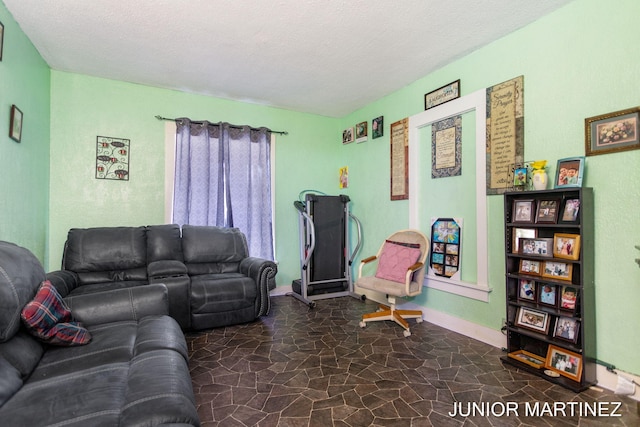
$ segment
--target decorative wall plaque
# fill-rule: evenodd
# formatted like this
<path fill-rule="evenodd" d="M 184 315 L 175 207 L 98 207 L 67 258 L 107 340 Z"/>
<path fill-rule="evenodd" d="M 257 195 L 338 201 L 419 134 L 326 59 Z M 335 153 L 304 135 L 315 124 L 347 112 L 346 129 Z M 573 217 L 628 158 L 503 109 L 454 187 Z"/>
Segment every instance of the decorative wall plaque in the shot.
<path fill-rule="evenodd" d="M 130 140 L 128 139 L 98 136 L 96 150 L 96 179 L 129 180 L 129 162 Z"/>

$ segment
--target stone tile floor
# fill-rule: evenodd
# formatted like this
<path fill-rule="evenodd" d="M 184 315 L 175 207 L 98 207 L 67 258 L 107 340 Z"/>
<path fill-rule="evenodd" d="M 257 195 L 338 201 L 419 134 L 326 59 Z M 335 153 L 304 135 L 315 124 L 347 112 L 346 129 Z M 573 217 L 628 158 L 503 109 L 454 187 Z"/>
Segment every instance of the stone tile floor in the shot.
<path fill-rule="evenodd" d="M 405 338 L 400 327 L 390 322 L 374 322 L 363 329 L 358 326 L 361 315 L 376 310 L 376 304 L 347 297 L 319 300 L 313 310 L 290 296 L 272 297 L 271 313 L 253 323 L 187 334 L 191 374 L 202 426 L 280 426 L 303 427 L 418 426 L 422 427 L 475 426 L 640 426 L 639 408 L 636 401 L 613 393 L 590 390 L 577 394 L 537 377 L 503 365 L 499 359 L 503 354 L 499 349 L 426 322 L 411 325 L 412 336 Z M 555 402 L 587 402 L 592 408 L 595 402 L 604 402 L 605 408 L 613 408 L 610 402 L 620 403 L 619 417 L 570 416 L 569 410 L 540 417 L 527 416 L 525 406 L 552 404 Z M 468 415 L 467 404 L 485 402 L 493 405 L 493 415 Z M 462 404 L 462 414 L 449 415 L 454 409 L 454 401 Z M 508 415 L 497 416 L 508 405 L 517 405 Z"/>

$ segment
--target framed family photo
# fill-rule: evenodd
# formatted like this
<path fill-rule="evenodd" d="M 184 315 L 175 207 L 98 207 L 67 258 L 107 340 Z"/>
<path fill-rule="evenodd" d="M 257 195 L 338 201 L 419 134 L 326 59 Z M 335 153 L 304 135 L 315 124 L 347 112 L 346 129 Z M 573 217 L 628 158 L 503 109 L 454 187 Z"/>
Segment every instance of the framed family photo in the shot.
<path fill-rule="evenodd" d="M 531 302 L 536 302 L 536 284 L 534 280 L 526 279 L 520 279 L 519 284 L 518 296 L 518 300 L 523 300 Z"/>
<path fill-rule="evenodd" d="M 583 369 L 583 360 L 581 355 L 550 344 L 548 347 L 547 356 L 545 362 L 545 367 L 575 381 L 580 381 Z"/>
<path fill-rule="evenodd" d="M 553 262 L 548 261 L 544 263 L 541 275 L 544 277 L 552 279 L 561 280 L 572 281 L 572 273 L 573 265 L 569 263 Z"/>
<path fill-rule="evenodd" d="M 554 257 L 559 258 L 563 258 L 573 260 L 578 260 L 580 253 L 580 234 L 573 234 L 557 233 L 554 234 L 553 253 Z"/>
<path fill-rule="evenodd" d="M 566 310 L 570 311 L 575 312 L 576 308 L 576 304 L 579 290 L 578 288 L 570 285 L 563 285 L 561 291 L 560 295 L 559 308 L 562 310 Z"/>
<path fill-rule="evenodd" d="M 640 107 L 635 107 L 585 119 L 585 155 L 590 156 L 632 150 L 640 148 L 639 129 L 640 131 Z"/>
<path fill-rule="evenodd" d="M 513 228 L 512 231 L 513 236 L 512 237 L 512 253 L 519 253 L 520 240 L 526 238 L 535 238 L 537 235 L 537 229 L 521 228 Z"/>
<path fill-rule="evenodd" d="M 580 199 L 565 199 L 563 203 L 562 209 L 558 221 L 560 223 L 577 223 L 580 206 Z"/>
<path fill-rule="evenodd" d="M 556 307 L 557 299 L 557 287 L 554 285 L 543 283 L 538 286 L 539 293 L 538 298 L 538 302 L 549 307 Z"/>
<path fill-rule="evenodd" d="M 572 343 L 577 344 L 580 327 L 580 323 L 577 319 L 570 317 L 561 316 L 557 318 L 556 317 L 556 321 L 553 334 L 554 338 L 557 338 L 568 341 Z"/>
<path fill-rule="evenodd" d="M 547 335 L 549 330 L 550 314 L 545 312 L 539 311 L 524 307 L 519 307 L 517 312 L 516 325 L 522 327 Z"/>
<path fill-rule="evenodd" d="M 524 274 L 540 276 L 541 274 L 541 262 L 539 261 L 530 260 L 522 259 L 519 266 L 519 272 Z"/>
<path fill-rule="evenodd" d="M 523 350 L 518 350 L 507 354 L 509 355 L 507 356 L 538 369 L 543 368 L 545 363 L 545 358 Z"/>
<path fill-rule="evenodd" d="M 535 202 L 532 198 L 527 200 L 517 200 L 513 202 L 512 222 L 517 223 L 534 223 L 534 212 Z"/>
<path fill-rule="evenodd" d="M 559 203 L 559 199 L 550 199 L 548 200 L 541 200 L 538 202 L 538 206 L 536 214 L 536 223 L 547 223 L 554 224 L 557 222 Z"/>
<path fill-rule="evenodd" d="M 551 257 L 553 254 L 553 238 L 524 238 L 520 239 L 519 248 L 519 253 L 526 255 L 533 255 L 547 257 Z"/>
<path fill-rule="evenodd" d="M 555 188 L 577 187 L 581 187 L 582 185 L 584 170 L 584 157 L 572 157 L 558 160 L 556 171 Z"/>

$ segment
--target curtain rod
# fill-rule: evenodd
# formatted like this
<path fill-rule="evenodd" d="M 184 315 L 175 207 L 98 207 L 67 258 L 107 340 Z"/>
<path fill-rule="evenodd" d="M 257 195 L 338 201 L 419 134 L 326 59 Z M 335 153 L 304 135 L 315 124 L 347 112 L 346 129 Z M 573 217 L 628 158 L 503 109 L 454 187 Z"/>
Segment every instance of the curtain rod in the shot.
<path fill-rule="evenodd" d="M 175 119 L 163 117 L 159 115 L 156 115 L 155 118 L 159 120 L 170 121 L 176 121 L 180 119 Z M 274 131 L 270 129 L 268 129 L 271 133 L 284 135 L 288 135 L 288 131 Z M 190 121 L 193 123 L 200 124 L 205 123 L 202 121 Z M 231 127 L 236 128 L 241 128 L 244 126 L 234 125 L 230 125 Z M 251 127 L 249 128 L 252 130 L 259 130 L 259 129 Z"/>

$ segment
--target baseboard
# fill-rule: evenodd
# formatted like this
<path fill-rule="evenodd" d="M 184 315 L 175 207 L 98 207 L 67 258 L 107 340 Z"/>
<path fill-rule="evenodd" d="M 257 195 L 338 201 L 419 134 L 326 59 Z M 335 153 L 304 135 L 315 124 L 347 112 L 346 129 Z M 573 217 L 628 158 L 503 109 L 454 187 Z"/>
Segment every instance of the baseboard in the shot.
<path fill-rule="evenodd" d="M 597 387 L 601 387 L 615 392 L 617 387 L 618 379 L 618 374 L 608 371 L 605 367 L 601 365 L 597 365 L 596 373 L 597 383 Z M 622 372 L 619 374 L 631 380 L 636 384 L 640 384 L 640 376 L 624 372 Z M 637 401 L 640 401 L 640 391 L 638 386 L 636 385 L 634 394 L 627 396 Z"/>

